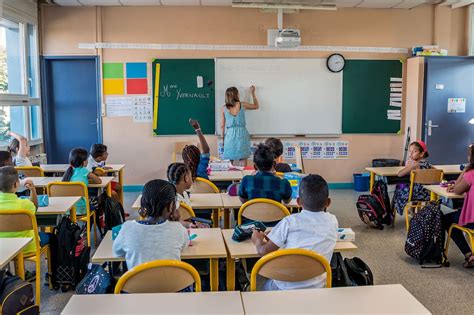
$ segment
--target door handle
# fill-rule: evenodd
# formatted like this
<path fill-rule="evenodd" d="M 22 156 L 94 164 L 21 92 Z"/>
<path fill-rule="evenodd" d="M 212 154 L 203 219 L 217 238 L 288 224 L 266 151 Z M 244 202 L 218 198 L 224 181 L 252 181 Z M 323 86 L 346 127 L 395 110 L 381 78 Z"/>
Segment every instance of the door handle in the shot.
<path fill-rule="evenodd" d="M 430 119 L 427 124 L 426 122 L 425 125 L 427 126 L 428 136 L 431 136 L 432 134 L 432 128 L 437 128 L 440 126 L 438 125 L 433 125 L 432 121 Z"/>

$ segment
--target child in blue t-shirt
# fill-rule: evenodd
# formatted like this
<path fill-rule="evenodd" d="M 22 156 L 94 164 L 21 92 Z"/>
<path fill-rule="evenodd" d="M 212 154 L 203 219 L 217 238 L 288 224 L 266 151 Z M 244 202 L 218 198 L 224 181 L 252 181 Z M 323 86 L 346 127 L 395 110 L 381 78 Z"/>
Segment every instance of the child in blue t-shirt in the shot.
<path fill-rule="evenodd" d="M 207 169 L 209 165 L 210 157 L 210 149 L 205 137 L 201 129 L 200 125 L 198 121 L 191 118 L 189 120 L 190 125 L 194 128 L 197 135 L 199 139 L 202 152 L 199 149 L 199 148 L 193 145 L 189 145 L 185 146 L 182 152 L 182 157 L 185 164 L 190 168 L 192 175 L 193 180 L 198 177 L 209 179 Z"/>
<path fill-rule="evenodd" d="M 94 184 L 98 184 L 102 183 L 101 179 L 96 175 L 85 167 L 87 166 L 88 151 L 82 148 L 75 148 L 70 151 L 69 157 L 69 161 L 70 165 L 66 171 L 62 179 L 63 182 L 83 182 L 87 187 L 89 183 Z M 83 198 L 76 203 L 76 215 L 85 215 L 87 211 L 86 210 L 86 203 L 87 201 Z"/>

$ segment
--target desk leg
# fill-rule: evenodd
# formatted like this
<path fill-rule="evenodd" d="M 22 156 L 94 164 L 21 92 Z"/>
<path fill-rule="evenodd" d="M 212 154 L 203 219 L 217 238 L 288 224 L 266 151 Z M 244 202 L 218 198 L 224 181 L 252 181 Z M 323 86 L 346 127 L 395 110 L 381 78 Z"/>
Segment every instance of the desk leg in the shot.
<path fill-rule="evenodd" d="M 20 252 L 15 258 L 14 260 L 15 266 L 15 274 L 23 280 L 25 280 L 25 273 L 24 262 L 24 258 L 23 253 Z M 39 276 L 41 276 L 40 274 Z"/>
<path fill-rule="evenodd" d="M 374 172 L 370 172 L 370 191 L 371 193 L 374 186 L 375 178 L 375 174 Z"/>
<path fill-rule="evenodd" d="M 109 183 L 106 188 L 106 190 L 107 196 L 112 197 L 112 192 L 111 183 Z"/>
<path fill-rule="evenodd" d="M 119 182 L 120 186 L 119 199 L 122 205 L 124 204 L 124 193 L 123 188 L 124 190 L 123 175 L 123 170 L 124 169 L 120 170 L 118 176 L 119 174 Z"/>
<path fill-rule="evenodd" d="M 226 260 L 226 275 L 227 287 L 227 291 L 234 291 L 235 289 L 235 260 L 231 258 L 231 257 L 228 253 Z"/>
<path fill-rule="evenodd" d="M 219 226 L 219 209 L 213 209 L 212 212 L 213 227 L 216 228 L 220 227 Z"/>
<path fill-rule="evenodd" d="M 219 265 L 217 257 L 212 259 L 210 259 L 210 287 L 212 292 L 218 291 L 218 287 L 219 283 L 218 278 L 219 274 L 218 265 Z"/>
<path fill-rule="evenodd" d="M 224 210 L 224 229 L 229 229 L 230 227 L 230 212 L 231 210 L 227 208 L 225 209 Z"/>
<path fill-rule="evenodd" d="M 77 222 L 76 211 L 76 206 L 73 206 L 70 210 L 70 215 L 71 221 L 75 223 Z"/>

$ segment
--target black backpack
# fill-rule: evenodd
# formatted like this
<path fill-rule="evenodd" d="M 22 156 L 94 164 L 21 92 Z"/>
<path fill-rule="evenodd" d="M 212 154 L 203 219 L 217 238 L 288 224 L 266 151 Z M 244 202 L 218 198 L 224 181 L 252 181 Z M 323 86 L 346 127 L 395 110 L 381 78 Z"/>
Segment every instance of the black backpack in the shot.
<path fill-rule="evenodd" d="M 0 315 L 21 314 L 39 314 L 39 308 L 35 304 L 33 285 L 30 283 L 23 280 L 17 276 L 12 276 L 8 271 L 0 270 Z"/>
<path fill-rule="evenodd" d="M 448 266 L 450 264 L 446 259 L 444 252 L 444 243 L 445 233 L 441 222 L 442 213 L 440 209 L 440 205 L 438 201 L 431 201 L 417 213 L 414 216 L 410 221 L 410 225 L 405 246 L 405 250 L 408 255 L 418 260 L 419 264 L 424 266 L 425 263 L 435 263 L 434 267 Z"/>
<path fill-rule="evenodd" d="M 340 253 L 334 253 L 331 259 L 332 279 L 332 286 L 336 287 L 359 286 L 374 285 L 373 275 L 369 267 L 362 259 L 355 257 L 351 259 L 348 258 L 344 259 Z"/>
<path fill-rule="evenodd" d="M 366 224 L 373 227 L 377 228 L 381 230 L 383 229 L 384 217 L 385 211 L 380 200 L 376 196 L 371 194 L 372 195 L 361 195 L 358 199 L 356 205 L 359 216 L 362 221 Z"/>
<path fill-rule="evenodd" d="M 50 238 L 50 242 L 52 262 L 52 275 L 50 275 L 53 286 L 57 289 L 60 285 L 64 292 L 71 287 L 74 288 L 81 280 L 87 272 L 87 268 L 90 258 L 90 248 L 87 244 L 87 233 L 85 224 L 81 229 L 77 223 L 73 223 L 69 217 L 63 217 L 59 225 L 54 228 L 52 237 Z"/>
<path fill-rule="evenodd" d="M 99 198 L 98 211 L 95 212 L 98 217 L 98 222 L 103 222 L 102 227 L 99 223 L 99 230 L 103 238 L 107 231 L 112 230 L 112 228 L 125 222 L 125 213 L 123 207 L 121 203 L 117 201 L 103 193 Z"/>

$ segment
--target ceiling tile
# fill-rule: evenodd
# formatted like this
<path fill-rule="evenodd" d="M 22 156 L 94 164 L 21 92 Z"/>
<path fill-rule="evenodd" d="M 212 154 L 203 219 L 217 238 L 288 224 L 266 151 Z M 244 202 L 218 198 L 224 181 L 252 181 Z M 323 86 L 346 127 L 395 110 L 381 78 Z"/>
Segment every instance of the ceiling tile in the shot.
<path fill-rule="evenodd" d="M 355 7 L 364 1 L 362 0 L 334 0 L 330 1 L 326 0 L 327 1 L 323 1 L 323 3 L 335 3 L 338 9 L 339 8 L 348 8 Z"/>
<path fill-rule="evenodd" d="M 393 7 L 395 9 L 411 9 L 420 5 L 432 3 L 434 1 L 428 0 L 404 0 L 403 2 Z"/>
<path fill-rule="evenodd" d="M 200 1 L 198 0 L 161 0 L 162 5 L 173 6 L 187 6 L 200 5 Z"/>

